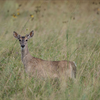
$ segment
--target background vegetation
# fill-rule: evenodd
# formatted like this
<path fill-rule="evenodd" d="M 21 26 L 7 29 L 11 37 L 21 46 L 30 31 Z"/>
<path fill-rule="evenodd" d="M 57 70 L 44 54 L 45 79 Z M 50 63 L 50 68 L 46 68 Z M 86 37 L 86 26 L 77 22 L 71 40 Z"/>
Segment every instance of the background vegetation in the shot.
<path fill-rule="evenodd" d="M 20 1 L 14 1 L 7 0 L 5 1 L 0 1 L 0 100 L 100 100 L 100 80 L 99 76 L 100 74 L 100 14 L 99 16 L 100 8 L 100 1 L 80 1 L 82 2 L 76 1 L 70 1 L 66 0 L 66 1 L 61 0 L 57 1 L 51 0 L 45 1 L 41 0 L 25 1 L 26 0 Z M 76 62 L 77 66 L 77 77 L 75 82 L 70 81 L 64 82 L 58 81 L 54 81 L 50 79 L 45 80 L 41 80 L 33 78 L 29 78 L 27 74 L 24 71 L 24 67 L 21 61 L 21 55 L 19 42 L 13 37 L 13 30 L 20 34 L 24 35 L 28 34 L 31 30 L 34 30 L 34 37 L 28 41 L 28 45 L 30 53 L 35 57 L 40 58 L 46 60 L 50 60 L 54 61 L 59 60 L 68 60 Z"/>

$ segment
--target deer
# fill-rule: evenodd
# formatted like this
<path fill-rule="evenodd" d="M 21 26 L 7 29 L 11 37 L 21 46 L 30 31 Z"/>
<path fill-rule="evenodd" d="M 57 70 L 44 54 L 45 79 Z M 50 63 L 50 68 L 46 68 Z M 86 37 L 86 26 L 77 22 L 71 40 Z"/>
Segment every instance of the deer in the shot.
<path fill-rule="evenodd" d="M 25 69 L 25 72 L 30 75 L 33 75 L 34 77 L 38 76 L 36 77 L 47 77 L 54 78 L 58 78 L 62 76 L 66 77 L 67 79 L 67 77 L 73 79 L 77 78 L 76 77 L 76 66 L 74 62 L 72 61 L 63 60 L 61 61 L 51 61 L 45 60 L 38 58 L 34 57 L 30 54 L 28 49 L 28 45 L 27 43 L 30 38 L 33 37 L 34 33 L 34 31 L 31 31 L 28 35 L 22 36 L 18 34 L 18 33 L 14 31 L 13 34 L 14 37 L 19 40 L 19 41 L 21 48 L 21 59 Z"/>

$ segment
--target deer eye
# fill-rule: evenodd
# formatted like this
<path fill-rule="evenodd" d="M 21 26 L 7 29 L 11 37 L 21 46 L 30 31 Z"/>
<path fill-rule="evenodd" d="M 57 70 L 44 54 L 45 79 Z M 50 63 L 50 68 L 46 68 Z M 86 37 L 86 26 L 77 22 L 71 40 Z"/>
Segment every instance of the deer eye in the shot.
<path fill-rule="evenodd" d="M 26 41 L 28 41 L 27 39 Z"/>
<path fill-rule="evenodd" d="M 20 38 L 19 41 L 21 41 Z"/>

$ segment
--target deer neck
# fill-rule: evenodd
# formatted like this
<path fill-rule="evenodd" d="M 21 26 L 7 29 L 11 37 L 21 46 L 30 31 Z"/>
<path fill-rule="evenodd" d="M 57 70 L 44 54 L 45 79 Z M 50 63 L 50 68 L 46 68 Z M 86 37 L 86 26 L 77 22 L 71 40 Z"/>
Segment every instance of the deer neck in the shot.
<path fill-rule="evenodd" d="M 24 64 L 24 59 L 28 61 L 28 59 L 29 61 L 32 57 L 29 52 L 27 43 L 25 46 L 25 48 L 21 48 L 21 51 L 22 61 Z"/>

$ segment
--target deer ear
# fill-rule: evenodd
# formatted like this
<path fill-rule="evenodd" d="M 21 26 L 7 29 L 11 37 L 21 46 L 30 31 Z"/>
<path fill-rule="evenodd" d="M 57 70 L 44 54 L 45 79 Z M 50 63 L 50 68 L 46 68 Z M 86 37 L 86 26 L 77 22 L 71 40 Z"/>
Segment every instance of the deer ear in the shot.
<path fill-rule="evenodd" d="M 32 37 L 33 37 L 34 33 L 34 31 L 32 31 L 28 34 L 30 35 L 27 35 L 28 39 Z"/>
<path fill-rule="evenodd" d="M 20 35 L 17 35 L 19 34 L 14 31 L 13 34 L 14 37 L 18 39 Z"/>

